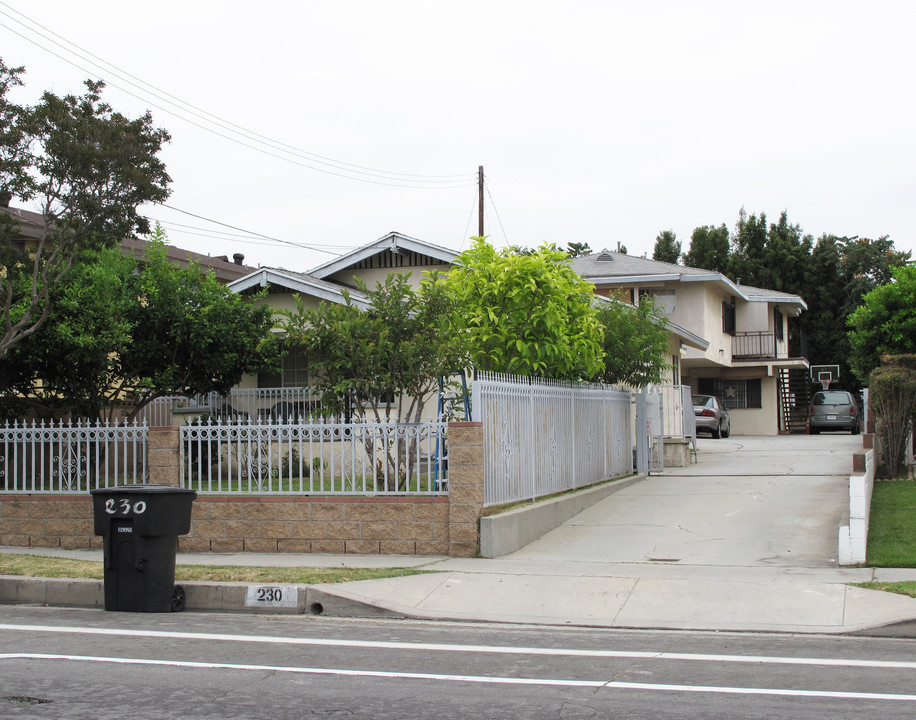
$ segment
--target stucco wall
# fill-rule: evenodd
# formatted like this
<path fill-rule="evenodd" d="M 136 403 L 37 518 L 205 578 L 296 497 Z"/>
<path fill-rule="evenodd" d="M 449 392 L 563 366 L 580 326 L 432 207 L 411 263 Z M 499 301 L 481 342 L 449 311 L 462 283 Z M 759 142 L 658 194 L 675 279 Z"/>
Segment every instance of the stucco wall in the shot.
<path fill-rule="evenodd" d="M 731 427 L 732 434 L 739 435 L 778 435 L 778 416 L 777 385 L 775 377 L 762 377 L 761 382 L 761 393 L 763 408 L 757 409 L 735 409 L 730 411 Z"/>

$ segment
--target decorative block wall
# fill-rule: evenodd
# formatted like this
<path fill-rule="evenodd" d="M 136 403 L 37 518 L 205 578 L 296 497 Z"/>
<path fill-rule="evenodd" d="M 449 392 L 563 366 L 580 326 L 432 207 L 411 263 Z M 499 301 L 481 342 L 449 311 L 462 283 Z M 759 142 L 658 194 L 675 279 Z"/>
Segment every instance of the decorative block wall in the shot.
<path fill-rule="evenodd" d="M 449 496 L 336 497 L 284 496 L 201 495 L 193 502 L 191 532 L 179 538 L 179 550 L 189 552 L 263 552 L 394 554 L 475 556 L 479 548 L 478 520 L 483 506 L 483 435 L 481 423 L 452 423 L 449 427 Z M 102 548 L 102 538 L 94 535 L 91 495 L 0 495 L 0 545 L 28 547 Z M 148 461 L 151 483 L 178 485 L 178 429 L 166 428 L 151 431 Z"/>

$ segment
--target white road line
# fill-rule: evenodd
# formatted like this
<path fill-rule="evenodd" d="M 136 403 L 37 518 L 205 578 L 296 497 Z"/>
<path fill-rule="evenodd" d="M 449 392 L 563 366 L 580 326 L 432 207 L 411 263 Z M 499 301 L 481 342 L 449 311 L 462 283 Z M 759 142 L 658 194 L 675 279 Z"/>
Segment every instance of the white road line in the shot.
<path fill-rule="evenodd" d="M 168 667 L 190 669 L 244 671 L 396 679 L 537 686 L 581 687 L 595 689 L 629 690 L 775 696 L 856 700 L 875 700 L 916 702 L 916 695 L 881 693 L 714 686 L 694 686 L 690 685 L 622 682 L 611 680 L 579 680 L 540 678 L 522 678 L 424 673 L 407 673 L 383 671 L 242 664 L 193 662 L 144 659 L 27 653 L 0 654 L 0 660 L 20 660 L 63 661 Z"/>
<path fill-rule="evenodd" d="M 593 650 L 554 648 L 423 643 L 285 637 L 254 635 L 219 634 L 66 626 L 51 626 L 0 624 L 0 631 L 55 633 L 210 641 L 378 649 L 507 654 L 523 655 L 670 660 L 733 663 L 846 667 L 859 668 L 916 669 L 916 661 L 864 660 L 836 658 L 806 658 L 771 656 L 705 654 L 641 651 Z"/>

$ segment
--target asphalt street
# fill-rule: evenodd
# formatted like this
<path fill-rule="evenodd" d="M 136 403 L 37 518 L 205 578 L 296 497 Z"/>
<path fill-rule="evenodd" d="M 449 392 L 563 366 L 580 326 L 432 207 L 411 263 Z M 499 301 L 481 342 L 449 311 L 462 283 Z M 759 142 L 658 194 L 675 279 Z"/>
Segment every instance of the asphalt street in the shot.
<path fill-rule="evenodd" d="M 7 607 L 0 626 L 0 717 L 113 719 L 118 718 L 290 718 L 347 717 L 374 718 L 660 718 L 800 718 L 916 717 L 916 641 L 871 638 L 713 633 L 657 632 L 401 621 L 334 620 L 306 617 L 271 618 L 200 613 L 147 615 L 31 607 Z"/>

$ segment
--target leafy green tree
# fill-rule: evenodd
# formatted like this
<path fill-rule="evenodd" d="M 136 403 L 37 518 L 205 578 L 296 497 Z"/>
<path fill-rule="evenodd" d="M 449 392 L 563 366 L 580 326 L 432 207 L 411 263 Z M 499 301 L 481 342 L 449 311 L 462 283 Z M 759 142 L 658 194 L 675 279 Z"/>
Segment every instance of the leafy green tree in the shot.
<path fill-rule="evenodd" d="M 271 332 L 273 322 L 270 310 L 226 289 L 211 275 L 205 275 L 195 264 L 183 269 L 168 263 L 162 232 L 158 230 L 141 264 L 123 257 L 118 249 L 84 250 L 60 282 L 53 287 L 49 317 L 41 330 L 15 344 L 0 362 L 0 380 L 20 394 L 32 410 L 43 416 L 63 412 L 94 417 L 107 410 L 110 416 L 124 402 L 134 402 L 132 415 L 157 396 L 229 391 L 244 375 L 271 367 L 277 360 L 277 348 Z"/>
<path fill-rule="evenodd" d="M 599 301 L 598 308 L 599 321 L 604 329 L 604 370 L 595 377 L 597 381 L 612 384 L 624 384 L 634 387 L 660 382 L 664 371 L 670 367 L 666 361 L 669 344 L 666 320 L 658 314 L 650 295 L 641 294 L 638 306 L 615 301 Z"/>
<path fill-rule="evenodd" d="M 679 260 L 681 255 L 681 243 L 676 240 L 676 233 L 669 229 L 660 232 L 656 239 L 652 258 L 658 261 L 676 264 Z"/>
<path fill-rule="evenodd" d="M 321 303 L 317 309 L 306 309 L 298 297 L 296 310 L 283 313 L 282 329 L 288 342 L 301 348 L 308 359 L 308 368 L 313 387 L 322 395 L 322 413 L 329 415 L 348 415 L 377 422 L 419 422 L 430 401 L 440 389 L 440 383 L 467 366 L 461 343 L 449 326 L 448 318 L 453 312 L 452 301 L 439 278 L 427 277 L 415 291 L 411 286 L 407 274 L 392 274 L 372 290 L 357 280 L 357 284 L 369 301 L 368 309 L 359 308 L 344 290 L 344 304 Z M 376 466 L 387 489 L 406 489 L 408 465 L 419 451 L 417 438 L 405 438 L 400 442 L 365 439 L 362 444 L 369 462 Z"/>
<path fill-rule="evenodd" d="M 687 266 L 709 270 L 723 273 L 727 271 L 729 256 L 729 231 L 724 223 L 717 227 L 711 225 L 695 228 L 692 234 L 689 250 L 684 256 L 684 261 Z"/>
<path fill-rule="evenodd" d="M 132 328 L 127 318 L 129 305 L 136 302 L 135 262 L 124 258 L 118 249 L 104 249 L 95 251 L 85 250 L 76 258 L 67 274 L 50 291 L 51 308 L 46 322 L 39 331 L 14 344 L 0 361 L 0 382 L 16 399 L 8 402 L 5 411 L 7 417 L 28 413 L 46 417 L 61 413 L 97 418 L 111 402 L 119 384 L 118 367 L 121 354 L 128 348 Z"/>
<path fill-rule="evenodd" d="M 471 363 L 478 369 L 506 373 L 568 379 L 589 379 L 602 370 L 602 332 L 593 300 L 594 287 L 575 273 L 568 264 L 565 253 L 543 246 L 530 255 L 520 255 L 507 251 L 497 251 L 482 237 L 475 237 L 471 248 L 460 254 L 446 280 L 447 290 L 454 300 L 453 325 L 468 343 Z"/>
<path fill-rule="evenodd" d="M 892 281 L 880 286 L 865 295 L 862 304 L 848 319 L 850 348 L 849 363 L 853 372 L 862 382 L 866 381 L 873 370 L 879 366 L 882 354 L 900 355 L 916 353 L 916 266 L 907 265 L 892 269 Z"/>
<path fill-rule="evenodd" d="M 31 137 L 26 127 L 27 121 L 27 112 L 23 107 L 11 101 L 8 96 L 11 89 L 22 85 L 23 67 L 9 68 L 0 57 L 0 207 L 7 207 L 13 196 L 23 196 L 31 190 L 32 179 L 28 171 L 32 158 L 29 148 Z"/>
<path fill-rule="evenodd" d="M 169 264 L 161 231 L 157 228 L 138 277 L 139 292 L 127 316 L 132 328 L 129 347 L 120 357 L 118 372 L 124 379 L 119 392 L 130 391 L 137 398 L 134 412 L 154 398 L 165 395 L 191 395 L 213 392 L 224 394 L 236 386 L 244 374 L 255 374 L 276 365 L 279 350 L 272 330 L 274 322 L 271 309 L 226 288 L 211 274 L 204 274 L 194 262 L 184 269 Z"/>
<path fill-rule="evenodd" d="M 22 68 L 10 69 L 0 61 L 0 186 L 4 201 L 13 196 L 36 203 L 43 221 L 37 237 L 24 244 L 15 222 L 0 222 L 0 294 L 4 327 L 0 339 L 0 358 L 16 343 L 33 334 L 49 318 L 51 289 L 65 276 L 75 255 L 82 250 L 117 246 L 123 237 L 150 232 L 148 220 L 137 212 L 141 204 L 166 200 L 170 179 L 158 154 L 169 136 L 165 130 L 154 128 L 149 112 L 134 120 L 114 111 L 100 96 L 105 84 L 86 80 L 87 92 L 81 96 L 68 95 L 61 97 L 46 91 L 35 107 L 17 106 L 6 99 L 10 89 L 21 83 Z"/>
<path fill-rule="evenodd" d="M 842 238 L 843 250 L 841 261 L 841 274 L 844 285 L 844 291 L 855 303 L 856 308 L 860 304 L 860 300 L 864 295 L 877 287 L 891 282 L 895 268 L 905 265 L 910 259 L 911 253 L 907 251 L 899 251 L 895 249 L 893 241 L 886 235 L 875 239 L 857 237 Z"/>
<path fill-rule="evenodd" d="M 306 309 L 298 297 L 296 310 L 284 312 L 280 327 L 288 343 L 301 347 L 307 359 L 309 374 L 315 388 L 322 396 L 322 411 L 334 415 L 347 413 L 379 422 L 418 422 L 429 401 L 439 390 L 440 379 L 456 374 L 466 367 L 466 358 L 460 342 L 448 325 L 448 318 L 454 311 L 451 298 L 447 295 L 442 281 L 431 277 L 425 279 L 416 290 L 411 287 L 408 274 L 392 274 L 371 289 L 356 280 L 370 303 L 366 311 L 357 306 L 344 290 L 345 304 L 321 303 L 317 309 Z"/>

